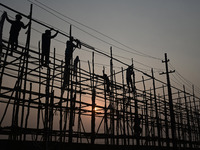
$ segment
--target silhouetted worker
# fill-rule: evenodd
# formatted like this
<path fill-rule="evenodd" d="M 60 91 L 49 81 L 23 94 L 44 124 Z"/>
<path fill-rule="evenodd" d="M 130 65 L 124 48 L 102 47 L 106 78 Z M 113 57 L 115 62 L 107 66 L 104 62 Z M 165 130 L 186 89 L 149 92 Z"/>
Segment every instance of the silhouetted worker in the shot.
<path fill-rule="evenodd" d="M 135 90 L 133 86 L 132 77 L 131 77 L 133 74 L 133 70 L 132 66 L 129 66 L 126 71 L 126 78 L 129 91 L 130 93 L 130 86 L 132 89 L 133 92 Z"/>
<path fill-rule="evenodd" d="M 45 33 L 42 34 L 42 51 L 41 64 L 45 66 L 48 66 L 49 65 L 49 61 L 50 49 L 51 39 L 57 36 L 58 32 L 58 30 L 52 37 L 51 34 L 51 30 L 46 30 Z M 45 60 L 45 65 L 44 63 Z"/>
<path fill-rule="evenodd" d="M 106 92 L 108 92 L 109 94 L 110 90 L 110 82 L 108 77 L 105 73 L 103 76 L 103 80 L 104 79 L 106 86 Z"/>
<path fill-rule="evenodd" d="M 70 70 L 70 62 L 72 58 L 73 50 L 74 52 L 75 48 L 79 48 L 81 47 L 80 42 L 79 40 L 74 40 L 72 36 L 71 38 L 70 36 L 70 38 L 69 42 L 68 40 L 66 44 L 65 59 L 65 66 L 64 75 L 64 79 L 63 88 L 65 88 L 65 86 L 69 84 Z M 77 43 L 75 45 L 73 42 L 74 41 Z"/>
<path fill-rule="evenodd" d="M 74 73 L 75 77 L 77 74 L 77 70 L 78 66 L 77 68 L 78 64 L 79 60 L 80 62 L 79 56 L 77 56 L 74 61 Z"/>
<path fill-rule="evenodd" d="M 137 115 L 134 119 L 135 124 L 134 125 L 135 136 L 138 137 L 139 137 L 142 131 L 142 128 L 140 126 L 141 122 L 141 118 L 138 116 Z"/>
<path fill-rule="evenodd" d="M 9 48 L 11 44 L 11 51 L 10 55 L 12 55 L 14 49 L 15 50 L 16 50 L 18 45 L 18 39 L 19 33 L 21 29 L 21 28 L 26 29 L 28 27 L 29 23 L 26 25 L 24 25 L 24 23 L 20 21 L 22 18 L 23 17 L 19 14 L 16 15 L 16 20 L 10 20 L 7 15 L 7 12 L 6 15 L 6 19 L 10 24 L 11 22 L 10 35 L 8 44 L 8 48 Z"/>

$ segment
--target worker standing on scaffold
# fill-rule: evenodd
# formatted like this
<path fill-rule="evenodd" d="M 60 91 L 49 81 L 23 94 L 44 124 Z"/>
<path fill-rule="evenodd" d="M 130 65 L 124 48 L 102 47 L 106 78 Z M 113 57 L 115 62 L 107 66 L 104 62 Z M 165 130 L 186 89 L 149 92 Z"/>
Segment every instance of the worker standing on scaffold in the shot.
<path fill-rule="evenodd" d="M 20 21 L 22 18 L 23 17 L 19 14 L 16 15 L 16 20 L 10 20 L 7 15 L 7 12 L 6 15 L 6 19 L 11 25 L 10 31 L 10 35 L 8 45 L 8 50 L 11 44 L 11 50 L 10 55 L 12 56 L 13 51 L 17 49 L 18 45 L 18 39 L 19 33 L 21 29 L 21 28 L 26 29 L 28 27 L 29 23 L 26 25 L 24 25 L 24 23 Z"/>
<path fill-rule="evenodd" d="M 42 65 L 47 67 L 48 65 L 49 67 L 49 63 L 50 47 L 51 39 L 56 37 L 58 33 L 58 31 L 52 36 L 51 37 L 51 32 L 52 28 L 51 30 L 46 30 L 45 33 L 42 34 L 42 52 L 41 63 Z M 45 65 L 44 63 L 45 61 Z"/>
<path fill-rule="evenodd" d="M 74 52 L 75 48 L 81 48 L 81 45 L 79 40 L 75 40 L 72 36 L 70 36 L 69 41 L 68 40 L 66 44 L 65 59 L 65 65 L 64 76 L 64 80 L 63 87 L 65 90 L 65 86 L 69 84 L 70 67 L 70 62 L 72 58 L 73 50 Z M 76 43 L 77 44 L 72 43 L 75 41 Z"/>
<path fill-rule="evenodd" d="M 130 91 L 135 92 L 135 88 L 132 81 L 133 81 L 132 78 L 132 74 L 134 76 L 133 67 L 131 66 L 129 66 L 126 71 L 126 79 L 128 87 L 128 92 L 132 92 Z M 131 87 L 131 91 L 130 89 Z M 133 78 L 134 78 L 135 77 L 133 77 Z"/>

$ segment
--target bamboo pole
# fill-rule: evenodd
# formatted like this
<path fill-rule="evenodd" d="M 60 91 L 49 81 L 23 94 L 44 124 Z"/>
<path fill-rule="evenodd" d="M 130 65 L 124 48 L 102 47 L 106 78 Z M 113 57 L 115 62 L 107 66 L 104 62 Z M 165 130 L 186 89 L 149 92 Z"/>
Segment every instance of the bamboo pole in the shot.
<path fill-rule="evenodd" d="M 38 90 L 39 90 L 38 93 L 39 91 L 38 99 L 38 103 L 37 118 L 37 132 L 39 129 L 40 123 L 40 119 L 41 105 L 41 97 L 40 99 L 41 95 L 40 97 L 41 93 L 41 61 L 40 57 L 41 59 L 40 55 L 41 57 L 40 41 L 38 43 L 39 55 L 38 53 L 39 63 L 39 67 L 40 65 L 39 70 L 39 74 L 38 72 L 39 76 L 39 82 L 38 87 L 39 85 Z M 36 142 L 38 138 L 38 133 L 36 133 Z"/>
<path fill-rule="evenodd" d="M 108 131 L 108 124 L 107 111 L 108 107 L 107 109 L 107 103 L 106 88 L 106 82 L 104 78 L 104 85 L 103 83 L 104 87 L 104 101 L 105 99 L 104 108 L 104 117 L 105 115 L 104 122 L 104 128 L 105 140 L 105 144 L 108 145 L 109 144 L 108 135 L 109 134 Z M 105 67 L 103 67 L 103 77 L 105 73 Z"/>
<path fill-rule="evenodd" d="M 25 126 L 24 129 L 25 127 L 25 132 L 26 132 L 28 124 L 28 122 L 30 111 L 30 106 L 32 99 L 32 83 L 30 83 L 30 89 L 29 100 L 27 108 L 27 113 L 25 121 Z M 26 141 L 26 133 L 24 133 L 24 141 Z"/>
<path fill-rule="evenodd" d="M 142 75 L 143 85 L 144 91 L 143 92 L 144 96 L 143 94 L 143 99 L 145 102 L 145 136 L 146 138 L 145 137 L 146 142 L 146 146 L 150 145 L 149 144 L 149 127 L 148 112 L 148 99 L 146 99 L 146 89 L 144 77 Z"/>
<path fill-rule="evenodd" d="M 158 112 L 157 99 L 155 86 L 154 73 L 152 68 L 151 72 L 152 70 L 152 74 L 153 86 L 154 98 L 155 106 L 156 120 L 157 128 L 158 142 L 158 147 L 161 148 L 161 142 L 160 138 L 161 140 L 160 135 L 160 125 Z"/>
<path fill-rule="evenodd" d="M 126 145 L 127 145 L 126 140 L 126 131 L 125 127 L 126 123 L 125 118 L 125 112 L 126 108 L 125 103 L 125 90 L 124 79 L 123 68 L 121 68 L 122 72 L 122 79 L 123 93 L 123 99 L 122 97 L 123 105 L 123 144 Z"/>
<path fill-rule="evenodd" d="M 187 130 L 189 137 L 189 147 L 192 148 L 192 143 L 191 130 L 190 120 L 189 111 L 188 107 L 186 94 L 185 90 L 185 86 L 183 84 L 184 95 L 185 103 L 185 107 L 187 115 Z"/>

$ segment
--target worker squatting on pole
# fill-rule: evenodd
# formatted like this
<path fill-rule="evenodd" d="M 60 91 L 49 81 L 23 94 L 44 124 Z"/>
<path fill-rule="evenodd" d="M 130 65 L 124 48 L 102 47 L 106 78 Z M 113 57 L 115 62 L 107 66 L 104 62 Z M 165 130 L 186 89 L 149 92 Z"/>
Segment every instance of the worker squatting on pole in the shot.
<path fill-rule="evenodd" d="M 52 36 L 51 37 L 51 32 L 52 28 L 51 30 L 46 30 L 45 33 L 42 34 L 42 52 L 41 63 L 42 65 L 47 67 L 49 64 L 50 47 L 51 39 L 56 37 L 58 33 L 58 31 Z"/>
<path fill-rule="evenodd" d="M 19 14 L 16 15 L 16 20 L 10 20 L 8 17 L 7 13 L 5 11 L 6 16 L 6 20 L 11 24 L 10 33 L 8 45 L 8 50 L 11 45 L 11 50 L 10 55 L 12 55 L 13 51 L 17 49 L 18 45 L 18 39 L 19 33 L 21 29 L 21 28 L 26 29 L 28 27 L 29 23 L 26 25 L 24 25 L 24 23 L 20 21 L 22 18 L 23 17 Z"/>

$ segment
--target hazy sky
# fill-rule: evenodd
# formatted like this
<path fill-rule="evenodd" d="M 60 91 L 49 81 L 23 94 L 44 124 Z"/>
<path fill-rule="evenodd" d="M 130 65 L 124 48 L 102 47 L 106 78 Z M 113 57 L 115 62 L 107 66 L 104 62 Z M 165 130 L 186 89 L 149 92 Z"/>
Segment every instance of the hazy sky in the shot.
<path fill-rule="evenodd" d="M 33 17 L 43 21 L 56 27 L 63 31 L 68 32 L 70 23 L 75 26 L 73 28 L 73 35 L 77 38 L 89 44 L 107 52 L 109 52 L 110 45 L 98 40 L 91 36 L 76 28 L 77 27 L 95 36 L 124 49 L 137 53 L 134 50 L 150 55 L 159 59 L 154 59 L 132 54 L 113 47 L 113 53 L 128 58 L 126 60 L 119 58 L 129 64 L 132 58 L 136 61 L 135 66 L 144 70 L 147 71 L 152 67 L 164 70 L 164 65 L 160 59 L 164 59 L 164 53 L 167 53 L 170 60 L 170 64 L 178 71 L 170 78 L 180 84 L 185 84 L 179 79 L 180 75 L 190 81 L 196 86 L 200 87 L 200 60 L 199 62 L 200 50 L 200 0 L 38 0 L 38 1 L 71 18 L 104 34 L 124 44 L 133 49 L 129 49 L 93 31 L 57 14 L 64 20 L 62 20 L 56 17 L 35 5 L 33 7 Z M 24 13 L 29 13 L 30 1 L 24 0 L 1 0 L 2 3 Z M 35 28 L 42 32 L 46 30 L 35 25 Z M 59 54 L 64 55 L 64 48 L 60 48 Z M 68 40 L 60 36 L 60 40 L 65 41 Z M 96 60 L 100 63 L 107 64 L 107 62 L 101 62 L 101 60 Z M 150 68 L 140 64 L 141 63 L 150 66 Z M 35 3 L 39 4 L 36 0 L 30 0 Z M 14 16 L 11 12 L 8 12 L 9 15 Z M 159 77 L 159 69 L 158 71 L 156 76 Z M 81 58 L 87 60 L 87 56 Z M 176 82 L 172 82 L 176 87 Z M 4 10 L 1 6 L 0 10 Z M 22 21 L 27 22 L 27 19 Z M 36 38 L 31 39 L 36 41 Z"/>

